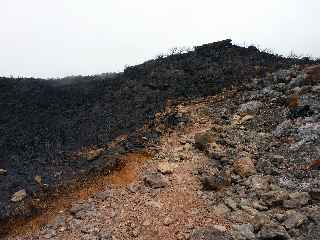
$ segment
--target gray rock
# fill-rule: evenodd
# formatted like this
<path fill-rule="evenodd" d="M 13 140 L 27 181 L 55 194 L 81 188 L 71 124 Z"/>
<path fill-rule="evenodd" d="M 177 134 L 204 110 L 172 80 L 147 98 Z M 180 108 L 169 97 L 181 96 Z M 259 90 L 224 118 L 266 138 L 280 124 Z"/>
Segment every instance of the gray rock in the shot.
<path fill-rule="evenodd" d="M 241 113 L 257 113 L 257 112 L 263 105 L 263 103 L 259 101 L 251 101 L 249 102 L 248 102 L 244 104 L 240 105 L 238 112 Z"/>
<path fill-rule="evenodd" d="M 226 198 L 224 201 L 225 203 L 231 210 L 236 211 L 238 208 L 238 204 L 231 198 Z"/>
<path fill-rule="evenodd" d="M 297 192 L 289 194 L 289 199 L 283 201 L 283 206 L 286 208 L 290 209 L 299 208 L 307 204 L 310 200 L 310 195 L 306 192 Z"/>
<path fill-rule="evenodd" d="M 107 199 L 112 197 L 112 191 L 110 190 L 106 190 L 102 192 L 100 192 L 95 195 L 96 199 L 103 201 Z"/>
<path fill-rule="evenodd" d="M 47 229 L 49 230 L 46 230 L 44 234 L 41 236 L 45 239 L 51 239 L 57 235 L 56 231 L 52 229 Z"/>
<path fill-rule="evenodd" d="M 289 194 L 287 191 L 283 190 L 276 190 L 274 191 L 270 191 L 261 195 L 261 199 L 270 206 L 279 206 L 283 204 L 283 201 L 288 199 L 289 198 Z"/>
<path fill-rule="evenodd" d="M 305 82 L 306 76 L 305 74 L 299 74 L 297 77 L 292 79 L 288 85 L 289 89 L 296 88 L 294 87 L 299 87 L 303 86 Z"/>
<path fill-rule="evenodd" d="M 0 177 L 2 175 L 6 175 L 7 174 L 7 170 L 3 169 L 0 168 Z"/>
<path fill-rule="evenodd" d="M 200 180 L 205 190 L 214 190 L 214 191 L 222 189 L 225 186 L 229 185 L 231 181 L 226 175 L 222 174 L 215 174 L 217 175 L 203 176 L 200 179 Z"/>
<path fill-rule="evenodd" d="M 159 188 L 163 188 L 167 186 L 168 184 L 167 180 L 166 179 L 162 174 L 158 173 L 149 173 L 144 177 L 144 181 L 145 185 L 151 188 L 155 188 L 153 189 Z"/>
<path fill-rule="evenodd" d="M 299 128 L 298 129 L 298 135 L 301 141 L 306 142 L 313 142 L 318 139 L 320 138 L 320 123 L 316 122 L 318 123 L 308 123 L 304 125 Z"/>
<path fill-rule="evenodd" d="M 99 236 L 99 240 L 111 240 L 113 239 L 112 236 L 111 232 L 107 230 L 101 230 L 98 235 Z"/>
<path fill-rule="evenodd" d="M 290 229 L 298 227 L 307 221 L 309 219 L 306 216 L 300 213 L 293 210 L 288 210 L 286 214 L 286 219 L 284 223 L 282 224 L 288 229 Z"/>
<path fill-rule="evenodd" d="M 257 210 L 261 211 L 265 211 L 269 209 L 268 207 L 264 205 L 257 201 L 253 201 L 252 203 L 252 207 Z"/>
<path fill-rule="evenodd" d="M 19 202 L 26 198 L 27 196 L 26 190 L 24 189 L 21 190 L 13 194 L 11 200 L 13 202 Z"/>
<path fill-rule="evenodd" d="M 246 181 L 246 185 L 251 188 L 255 191 L 268 191 L 270 188 L 270 184 L 272 180 L 270 176 L 255 175 L 251 177 Z"/>
<path fill-rule="evenodd" d="M 310 190 L 309 188 L 309 192 L 308 190 L 310 196 L 313 200 L 320 201 L 320 189 L 318 188 L 311 188 Z"/>
<path fill-rule="evenodd" d="M 264 225 L 267 225 L 271 223 L 271 221 L 270 217 L 264 214 L 260 213 L 259 213 L 254 216 L 254 217 L 251 221 L 252 225 L 253 224 L 255 231 L 257 231 L 261 229 Z"/>
<path fill-rule="evenodd" d="M 258 240 L 288 240 L 291 238 L 285 229 L 285 228 L 279 225 L 273 224 L 268 224 L 264 226 L 263 226 L 261 230 L 258 232 L 257 237 Z"/>
<path fill-rule="evenodd" d="M 232 234 L 235 240 L 253 240 L 255 239 L 254 228 L 251 224 L 243 224 L 241 225 L 233 225 L 232 228 Z"/>
<path fill-rule="evenodd" d="M 320 91 L 320 85 L 316 85 L 318 86 L 313 86 L 312 91 L 315 92 L 319 93 Z"/>
<path fill-rule="evenodd" d="M 51 225 L 52 228 L 56 230 L 57 229 L 63 227 L 63 228 L 66 227 L 66 217 L 64 215 L 60 215 L 56 217 Z"/>
<path fill-rule="evenodd" d="M 272 74 L 274 78 L 274 79 L 276 82 L 281 81 L 287 81 L 288 77 L 290 77 L 292 73 L 292 70 L 280 69 L 282 70 L 279 70 L 275 73 Z"/>
<path fill-rule="evenodd" d="M 291 134 L 293 130 L 292 128 L 293 124 L 291 120 L 285 120 L 285 121 L 278 125 L 274 131 L 273 130 L 273 135 L 276 137 L 282 137 L 287 136 Z"/>
<path fill-rule="evenodd" d="M 73 204 L 69 211 L 70 211 L 71 214 L 76 214 L 81 211 L 86 211 L 90 210 L 91 206 L 89 203 L 75 203 L 77 204 Z"/>
<path fill-rule="evenodd" d="M 207 228 L 205 229 L 195 229 L 190 236 L 189 240 L 234 240 L 234 238 L 232 236 L 225 232 L 219 231 L 217 229 L 213 228 Z"/>

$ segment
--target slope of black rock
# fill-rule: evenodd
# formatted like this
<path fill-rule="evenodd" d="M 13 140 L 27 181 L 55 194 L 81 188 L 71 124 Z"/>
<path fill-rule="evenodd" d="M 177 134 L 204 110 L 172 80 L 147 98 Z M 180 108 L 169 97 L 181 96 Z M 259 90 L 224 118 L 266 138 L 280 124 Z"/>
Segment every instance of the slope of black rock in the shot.
<path fill-rule="evenodd" d="M 163 109 L 168 99 L 175 101 L 193 99 L 215 94 L 223 88 L 238 86 L 255 77 L 260 77 L 281 68 L 286 68 L 296 63 L 303 63 L 302 60 L 284 58 L 259 51 L 254 47 L 245 48 L 237 46 L 231 44 L 231 39 L 197 47 L 191 52 L 152 60 L 133 67 L 129 67 L 121 74 L 116 75 L 112 78 L 103 79 L 93 76 L 81 77 L 79 82 L 75 81 L 70 84 L 58 84 L 54 81 L 48 81 L 40 79 L 22 79 L 0 78 L 0 168 L 7 171 L 6 175 L 0 177 L 0 219 L 6 219 L 10 216 L 25 214 L 23 202 L 10 203 L 11 195 L 23 188 L 27 191 L 27 201 L 43 190 L 34 179 L 35 175 L 40 175 L 45 183 L 52 188 L 77 176 L 113 166 L 110 162 L 102 159 L 93 162 L 77 160 L 73 160 L 67 157 L 70 152 L 76 152 L 86 147 L 99 147 L 104 146 L 121 134 L 129 134 L 128 140 L 124 145 L 124 150 L 127 151 L 143 146 L 142 136 L 134 133 L 147 121 L 151 122 L 155 114 Z M 157 133 L 147 134 L 143 137 L 157 137 Z"/>

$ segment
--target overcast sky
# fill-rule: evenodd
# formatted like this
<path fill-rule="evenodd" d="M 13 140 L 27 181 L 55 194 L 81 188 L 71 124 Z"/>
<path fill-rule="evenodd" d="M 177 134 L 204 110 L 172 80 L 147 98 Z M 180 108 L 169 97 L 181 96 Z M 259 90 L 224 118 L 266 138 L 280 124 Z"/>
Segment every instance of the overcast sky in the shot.
<path fill-rule="evenodd" d="M 159 1 L 143 0 L 43 0 L 0 0 L 0 76 L 10 76 L 59 77 L 69 75 L 83 75 L 116 71 L 122 71 L 125 65 L 135 65 L 151 58 L 175 46 L 195 46 L 231 37 L 235 43 L 253 43 L 285 55 L 292 50 L 299 54 L 307 54 L 320 57 L 320 0 L 314 0 L 303 1 L 299 0 L 199 0 L 195 1 L 181 0 L 163 0 Z"/>

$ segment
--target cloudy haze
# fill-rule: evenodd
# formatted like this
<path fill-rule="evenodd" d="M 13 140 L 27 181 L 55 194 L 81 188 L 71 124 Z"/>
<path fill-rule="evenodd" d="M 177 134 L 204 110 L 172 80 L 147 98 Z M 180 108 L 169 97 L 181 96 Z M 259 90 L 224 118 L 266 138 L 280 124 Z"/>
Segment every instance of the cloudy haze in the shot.
<path fill-rule="evenodd" d="M 299 54 L 307 54 L 320 57 L 320 0 L 303 1 L 299 0 L 270 0 L 266 1 L 248 0 L 219 1 L 213 0 L 182 1 L 164 0 L 160 1 L 140 0 L 135 1 L 123 0 L 21 0 L 0 0 L 0 76 L 10 76 L 59 77 L 69 75 L 83 75 L 116 71 L 122 71 L 125 65 L 133 65 L 144 61 L 174 46 L 194 46 L 227 38 L 231 38 L 237 43 L 259 44 L 261 47 L 273 49 L 278 53 L 287 54 L 292 50 Z"/>

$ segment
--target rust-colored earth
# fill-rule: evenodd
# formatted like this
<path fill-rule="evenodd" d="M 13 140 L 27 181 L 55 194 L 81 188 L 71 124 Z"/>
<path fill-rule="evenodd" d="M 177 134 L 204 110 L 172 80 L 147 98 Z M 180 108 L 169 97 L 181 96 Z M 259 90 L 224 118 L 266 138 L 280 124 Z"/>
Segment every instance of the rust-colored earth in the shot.
<path fill-rule="evenodd" d="M 152 157 L 150 153 L 144 152 L 140 152 L 136 153 L 130 153 L 120 157 L 123 167 L 120 169 L 115 171 L 109 175 L 103 176 L 98 176 L 94 177 L 85 183 L 77 186 L 70 186 L 70 193 L 65 193 L 53 199 L 49 199 L 44 202 L 35 202 L 35 205 L 40 207 L 46 210 L 39 215 L 31 219 L 25 220 L 12 221 L 12 224 L 8 227 L 10 236 L 19 235 L 27 235 L 40 229 L 41 227 L 49 222 L 60 212 L 62 212 L 71 207 L 72 203 L 83 200 L 86 200 L 91 197 L 96 193 L 104 190 L 106 186 L 121 187 L 128 185 L 136 180 L 139 166 Z"/>

